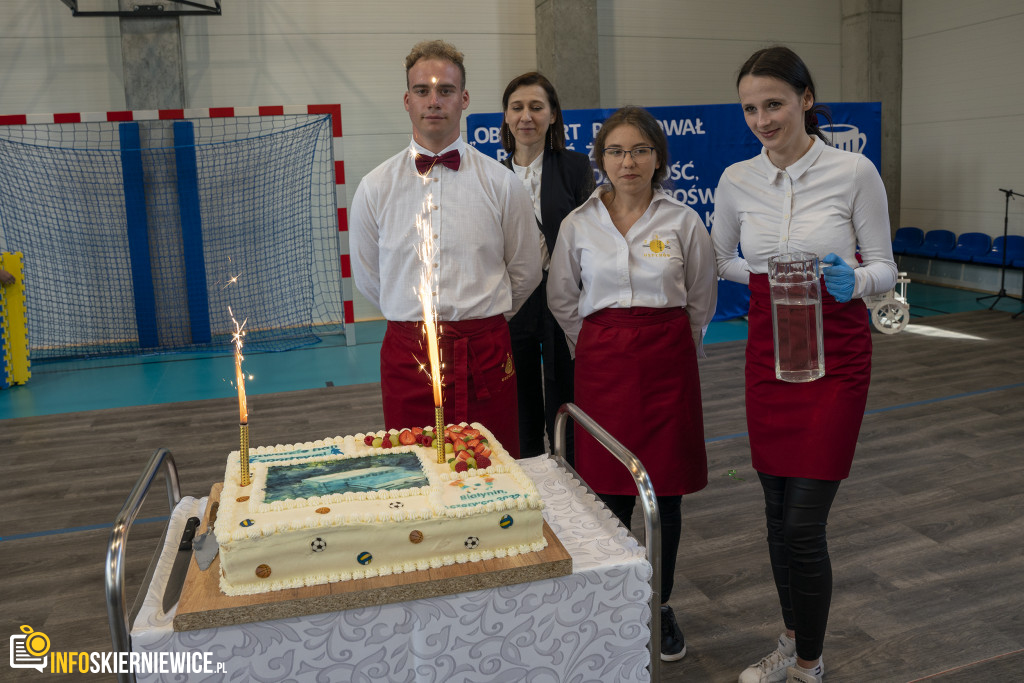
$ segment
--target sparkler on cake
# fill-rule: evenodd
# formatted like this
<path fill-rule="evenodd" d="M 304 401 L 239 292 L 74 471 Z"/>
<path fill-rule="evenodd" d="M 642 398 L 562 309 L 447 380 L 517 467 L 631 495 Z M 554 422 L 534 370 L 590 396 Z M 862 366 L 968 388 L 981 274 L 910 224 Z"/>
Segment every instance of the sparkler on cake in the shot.
<path fill-rule="evenodd" d="M 425 198 L 420 212 L 416 217 L 416 228 L 420 239 L 416 251 L 420 259 L 421 272 L 420 282 L 416 292 L 422 306 L 422 312 L 426 336 L 429 362 L 429 374 L 432 386 L 435 411 L 435 446 L 438 464 L 446 462 L 444 440 L 444 425 L 441 376 L 441 364 L 438 343 L 438 325 L 436 305 L 437 287 L 437 270 L 434 266 L 434 260 L 438 252 L 435 242 L 430 217 L 430 208 L 433 202 L 432 193 L 428 192 Z M 410 148 L 411 154 L 415 157 L 415 149 Z M 424 185 L 428 181 L 424 175 Z"/>
<path fill-rule="evenodd" d="M 244 487 L 251 483 L 249 464 L 249 443 L 247 403 L 245 393 L 245 379 L 242 370 L 242 362 L 244 358 L 241 353 L 243 342 L 245 319 L 240 325 L 236 320 L 229 306 L 229 314 L 235 327 L 232 337 L 234 347 L 235 379 L 238 395 L 240 439 L 240 485 Z"/>

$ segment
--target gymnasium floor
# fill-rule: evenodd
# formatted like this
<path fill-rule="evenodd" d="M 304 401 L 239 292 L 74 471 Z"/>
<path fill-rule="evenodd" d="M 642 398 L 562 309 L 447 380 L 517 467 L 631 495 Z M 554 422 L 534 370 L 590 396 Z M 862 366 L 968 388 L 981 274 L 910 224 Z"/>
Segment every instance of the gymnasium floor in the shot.
<path fill-rule="evenodd" d="M 852 476 L 841 488 L 830 518 L 830 548 L 836 580 L 828 643 L 830 683 L 949 683 L 1020 680 L 1024 665 L 1024 551 L 1020 543 L 1024 504 L 1024 430 L 1024 321 L 1017 300 L 1002 299 L 998 312 L 985 311 L 975 293 L 911 284 L 912 325 L 897 335 L 874 334 L 872 384 Z M 0 552 L 0 630 L 12 634 L 24 623 L 79 651 L 108 651 L 110 644 L 102 576 L 111 523 L 154 448 L 167 447 L 175 454 L 184 495 L 203 496 L 223 473 L 225 443 L 238 410 L 228 378 L 233 366 L 230 357 L 161 357 L 39 364 L 28 384 L 0 392 L 0 430 Z M 661 683 L 730 683 L 740 668 L 762 656 L 777 634 L 778 609 L 764 548 L 761 492 L 750 464 L 743 405 L 744 322 L 713 324 L 701 375 L 710 474 L 708 488 L 685 501 L 683 537 L 672 602 L 685 627 L 689 653 L 680 663 L 663 667 Z M 297 434 L 351 433 L 383 422 L 376 368 L 382 324 L 360 324 L 354 348 L 335 338 L 310 349 L 247 356 L 251 412 L 263 443 L 286 443 Z M 128 597 L 136 595 L 154 549 L 162 540 L 167 505 L 159 491 L 148 498 L 133 529 L 125 574 Z M 37 671 L 4 671 L 3 680 L 35 680 Z"/>
<path fill-rule="evenodd" d="M 101 409 L 160 404 L 233 396 L 233 365 L 229 356 L 202 354 L 172 354 L 143 357 L 45 362 L 32 365 L 32 378 L 27 384 L 0 391 L 0 420 Z M 356 346 L 346 346 L 343 337 L 326 338 L 315 346 L 285 352 L 246 354 L 244 369 L 252 378 L 246 382 L 248 396 L 298 390 L 379 382 L 379 352 L 385 324 L 381 321 L 356 323 Z M 908 292 L 912 321 L 923 317 L 988 308 L 992 300 L 978 301 L 979 293 L 911 282 Z M 709 344 L 746 339 L 746 323 L 742 319 L 711 323 L 705 343 Z M 1014 313 L 1021 309 L 1019 301 L 1005 298 L 998 302 L 996 309 Z M 259 410 L 259 400 L 252 402 L 251 410 Z"/>

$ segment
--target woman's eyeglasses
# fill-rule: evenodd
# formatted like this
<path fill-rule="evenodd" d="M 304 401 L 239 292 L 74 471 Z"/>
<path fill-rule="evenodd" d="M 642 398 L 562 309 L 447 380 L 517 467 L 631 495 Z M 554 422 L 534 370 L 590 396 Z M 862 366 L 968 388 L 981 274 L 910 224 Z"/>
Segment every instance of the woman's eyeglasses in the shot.
<path fill-rule="evenodd" d="M 606 148 L 602 151 L 605 157 L 618 161 L 624 159 L 624 155 L 629 154 L 636 161 L 643 161 L 651 158 L 655 152 L 655 148 L 647 146 L 639 147 L 629 150 L 618 148 Z"/>

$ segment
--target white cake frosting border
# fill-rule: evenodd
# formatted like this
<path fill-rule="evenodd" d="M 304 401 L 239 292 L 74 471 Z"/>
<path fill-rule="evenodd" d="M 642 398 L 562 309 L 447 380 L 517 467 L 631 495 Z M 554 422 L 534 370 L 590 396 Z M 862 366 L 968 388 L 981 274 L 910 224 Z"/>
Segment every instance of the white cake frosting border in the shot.
<path fill-rule="evenodd" d="M 413 562 L 375 567 L 369 566 L 365 569 L 304 576 L 283 580 L 264 580 L 256 582 L 228 584 L 222 574 L 220 581 L 220 588 L 225 594 L 233 596 L 255 594 L 279 590 L 312 586 L 341 581 L 356 580 L 403 573 L 497 558 L 511 557 L 532 552 L 538 552 L 546 548 L 548 544 L 546 537 L 532 544 L 524 544 L 484 551 L 473 551 Z"/>

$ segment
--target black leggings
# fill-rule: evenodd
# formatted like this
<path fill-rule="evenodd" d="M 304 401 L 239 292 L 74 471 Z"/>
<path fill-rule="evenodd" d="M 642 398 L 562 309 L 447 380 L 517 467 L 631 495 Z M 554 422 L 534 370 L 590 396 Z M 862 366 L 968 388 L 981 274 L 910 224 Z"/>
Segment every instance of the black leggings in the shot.
<path fill-rule="evenodd" d="M 770 559 L 786 628 L 795 631 L 797 655 L 803 660 L 815 661 L 821 656 L 832 594 L 832 573 L 826 538 L 827 516 L 841 482 L 801 478 L 779 477 L 758 473 L 764 491 Z"/>
<path fill-rule="evenodd" d="M 662 542 L 661 553 L 661 603 L 667 603 L 673 587 L 676 559 L 681 533 L 681 495 L 675 496 L 656 496 L 661 519 L 661 538 Z M 627 495 L 597 494 L 627 529 L 631 529 L 631 519 L 637 496 Z"/>

